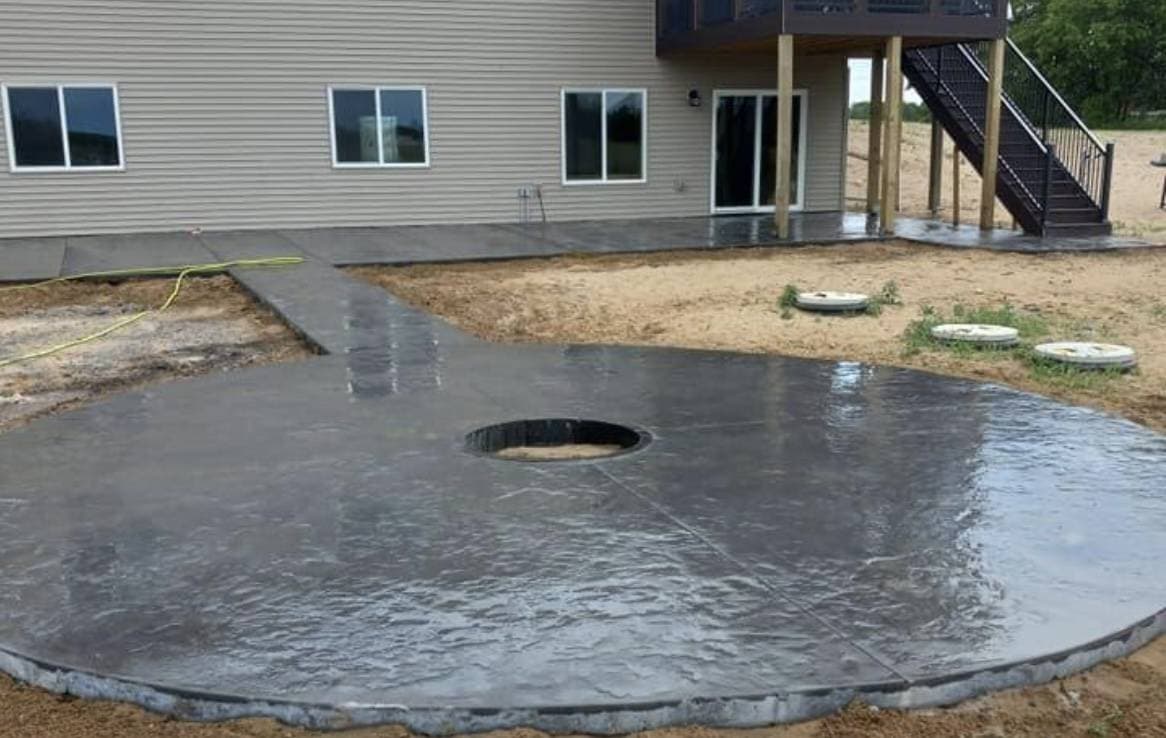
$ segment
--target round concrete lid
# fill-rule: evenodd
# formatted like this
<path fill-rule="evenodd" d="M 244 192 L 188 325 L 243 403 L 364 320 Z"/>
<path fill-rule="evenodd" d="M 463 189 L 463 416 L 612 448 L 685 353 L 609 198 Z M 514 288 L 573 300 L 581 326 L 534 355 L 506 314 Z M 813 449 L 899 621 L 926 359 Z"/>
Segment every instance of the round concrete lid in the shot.
<path fill-rule="evenodd" d="M 861 311 L 866 310 L 870 303 L 870 297 L 864 294 L 826 291 L 798 293 L 797 306 L 805 310 L 832 312 Z"/>
<path fill-rule="evenodd" d="M 1137 365 L 1137 356 L 1135 350 L 1129 347 L 1118 345 L 1083 342 L 1056 342 L 1037 346 L 1034 351 L 1043 358 L 1085 368 L 1105 369 L 1109 368 L 1128 369 Z"/>
<path fill-rule="evenodd" d="M 1019 342 L 1019 333 L 1017 329 L 1004 326 L 985 324 L 947 324 L 936 326 L 931 332 L 934 339 L 946 342 L 954 342 L 996 346 L 1013 346 Z"/>

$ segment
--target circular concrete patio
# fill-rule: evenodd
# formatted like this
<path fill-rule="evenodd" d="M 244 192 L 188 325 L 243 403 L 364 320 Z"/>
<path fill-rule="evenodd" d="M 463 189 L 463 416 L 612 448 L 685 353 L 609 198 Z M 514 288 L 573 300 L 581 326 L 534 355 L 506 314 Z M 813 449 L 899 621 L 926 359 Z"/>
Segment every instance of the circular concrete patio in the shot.
<path fill-rule="evenodd" d="M 1130 651 L 1162 631 L 1166 556 L 1166 440 L 1131 423 L 1002 388 L 907 371 L 777 358 L 657 349 L 493 346 L 418 326 L 411 352 L 362 351 L 158 387 L 43 421 L 0 438 L 0 670 L 58 691 L 130 701 L 197 720 L 262 714 L 317 728 L 392 722 L 433 734 L 524 725 L 573 732 L 620 732 L 667 724 L 754 725 L 812 717 L 859 699 L 885 706 L 937 705 L 998 688 L 1048 679 Z M 652 442 L 607 460 L 533 464 L 495 459 L 466 450 L 466 434 L 488 425 L 536 418 L 588 418 L 644 430 Z"/>

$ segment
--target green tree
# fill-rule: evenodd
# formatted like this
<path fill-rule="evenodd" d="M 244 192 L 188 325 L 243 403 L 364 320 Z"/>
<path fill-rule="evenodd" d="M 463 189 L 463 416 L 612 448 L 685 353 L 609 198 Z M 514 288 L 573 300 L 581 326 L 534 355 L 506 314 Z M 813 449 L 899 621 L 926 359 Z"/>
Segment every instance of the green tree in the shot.
<path fill-rule="evenodd" d="M 1135 111 L 1166 109 L 1166 0 L 1014 0 L 1015 19 L 1011 33 L 1019 46 L 1073 105 L 1079 108 L 1090 124 L 1098 126 L 1126 122 Z"/>

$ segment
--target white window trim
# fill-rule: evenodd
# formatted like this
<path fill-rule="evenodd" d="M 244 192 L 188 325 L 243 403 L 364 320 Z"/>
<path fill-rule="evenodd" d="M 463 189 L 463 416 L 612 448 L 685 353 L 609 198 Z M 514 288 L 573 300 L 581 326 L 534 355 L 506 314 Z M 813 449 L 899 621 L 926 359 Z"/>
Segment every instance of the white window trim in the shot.
<path fill-rule="evenodd" d="M 3 115 L 10 173 L 17 174 L 58 173 L 120 172 L 126 171 L 126 157 L 121 120 L 120 101 L 120 92 L 117 83 L 83 82 L 67 82 L 63 83 L 49 82 L 14 82 L 0 84 L 0 98 L 3 104 Z M 9 96 L 9 88 L 29 88 L 27 87 L 55 88 L 57 92 L 65 165 L 61 166 L 22 166 L 17 163 Z M 83 89 L 111 89 L 113 97 L 113 105 L 119 157 L 119 164 L 115 166 L 73 166 L 71 158 L 71 151 L 68 138 L 68 119 L 64 96 L 64 88 Z"/>
<path fill-rule="evenodd" d="M 755 214 L 774 213 L 776 206 L 760 206 L 718 207 L 716 203 L 716 165 L 717 161 L 716 140 L 717 128 L 715 123 L 721 97 L 746 96 L 775 96 L 779 93 L 774 89 L 716 89 L 714 93 L 714 98 L 711 112 L 710 177 L 710 213 L 714 215 Z M 805 211 L 808 152 L 808 118 L 809 96 L 807 88 L 795 88 L 792 93 L 801 100 L 800 111 L 798 170 L 798 189 L 799 201 L 790 205 L 790 212 Z M 756 147 L 760 148 L 762 108 L 757 105 Z M 754 172 L 755 185 L 755 204 L 760 195 L 759 188 L 760 172 Z"/>
<path fill-rule="evenodd" d="M 327 97 L 332 165 L 334 169 L 427 169 L 431 167 L 430 149 L 432 136 L 430 126 L 427 88 L 423 86 L 409 85 L 386 85 L 380 86 L 339 84 L 327 86 Z M 382 120 L 381 91 L 416 91 L 421 93 L 424 131 L 424 162 L 414 163 L 398 162 L 384 163 L 384 142 L 379 130 L 377 138 L 378 162 L 342 162 L 338 161 L 334 107 L 334 95 L 335 91 L 360 91 L 373 92 L 375 101 L 375 112 L 378 123 Z"/>
<path fill-rule="evenodd" d="M 564 187 L 617 185 L 642 185 L 648 183 L 648 113 L 649 109 L 648 92 L 646 88 L 563 88 L 561 92 L 560 109 L 561 183 Z M 566 98 L 568 94 L 601 94 L 601 152 L 602 176 L 598 179 L 569 179 L 567 172 Z M 642 103 L 641 142 L 641 177 L 637 179 L 617 178 L 608 178 L 607 135 L 608 117 L 607 104 L 608 94 L 627 94 L 632 93 L 641 95 Z"/>

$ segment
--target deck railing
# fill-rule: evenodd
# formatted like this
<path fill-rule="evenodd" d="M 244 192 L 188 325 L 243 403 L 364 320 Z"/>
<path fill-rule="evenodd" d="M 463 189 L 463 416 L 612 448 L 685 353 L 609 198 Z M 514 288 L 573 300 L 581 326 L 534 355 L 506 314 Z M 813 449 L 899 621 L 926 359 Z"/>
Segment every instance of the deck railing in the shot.
<path fill-rule="evenodd" d="M 664 48 L 671 45 L 668 41 L 704 30 L 721 29 L 713 37 L 717 40 L 728 38 L 723 32 L 727 25 L 741 26 L 733 36 L 749 36 L 751 31 L 822 35 L 924 35 L 937 37 L 994 38 L 1003 36 L 1006 30 L 1007 0 L 657 0 L 658 34 Z M 677 46 L 702 45 L 698 43 L 678 43 Z"/>
<path fill-rule="evenodd" d="M 1068 172 L 1101 210 L 1104 219 L 1108 218 L 1114 158 L 1113 144 L 1103 144 L 1021 50 L 1009 38 L 1007 42 L 1003 91 L 1015 111 L 1045 149 L 1046 173 L 1044 210 L 1048 212 L 1049 204 L 1047 196 L 1055 160 Z M 976 59 L 987 69 L 988 43 L 979 43 L 974 46 Z"/>

